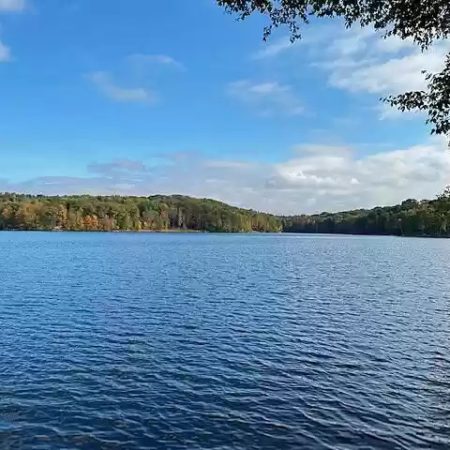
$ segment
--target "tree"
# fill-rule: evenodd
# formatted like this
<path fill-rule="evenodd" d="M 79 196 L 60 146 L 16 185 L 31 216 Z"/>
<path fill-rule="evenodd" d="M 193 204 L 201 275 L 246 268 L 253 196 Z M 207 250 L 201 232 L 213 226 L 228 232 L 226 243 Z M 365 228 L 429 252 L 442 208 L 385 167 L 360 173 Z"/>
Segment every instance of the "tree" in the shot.
<path fill-rule="evenodd" d="M 251 225 L 243 226 L 243 222 L 250 223 L 256 212 L 249 210 L 239 209 L 214 200 L 198 199 L 176 195 L 172 196 L 131 197 L 113 196 L 109 197 L 93 196 L 80 196 L 50 197 L 0 193 L 0 230 L 14 229 L 21 230 L 53 230 L 102 231 L 125 230 L 131 231 L 148 230 L 162 231 L 169 229 L 225 232 L 244 231 L 251 231 Z M 259 213 L 260 228 L 266 231 L 280 231 L 282 222 L 272 215 Z"/>
<path fill-rule="evenodd" d="M 442 194 L 438 195 L 438 200 L 445 201 L 450 201 L 450 185 L 448 186 L 447 186 Z"/>
<path fill-rule="evenodd" d="M 302 26 L 308 24 L 311 18 L 342 18 L 347 29 L 357 24 L 362 27 L 371 26 L 376 30 L 382 32 L 384 37 L 396 36 L 402 39 L 411 39 L 423 50 L 429 48 L 434 42 L 448 38 L 450 31 L 450 2 L 445 0 L 280 0 L 216 0 L 219 5 L 225 7 L 227 11 L 236 14 L 241 20 L 257 12 L 268 17 L 269 24 L 264 31 L 264 39 L 268 37 L 274 27 L 285 25 L 289 28 L 292 41 L 301 38 Z M 396 96 L 390 96 L 382 100 L 403 111 L 410 110 L 419 110 L 428 113 L 427 123 L 431 125 L 433 134 L 450 134 L 450 53 L 444 62 L 443 72 L 425 74 L 429 86 L 423 91 L 406 92 Z"/>

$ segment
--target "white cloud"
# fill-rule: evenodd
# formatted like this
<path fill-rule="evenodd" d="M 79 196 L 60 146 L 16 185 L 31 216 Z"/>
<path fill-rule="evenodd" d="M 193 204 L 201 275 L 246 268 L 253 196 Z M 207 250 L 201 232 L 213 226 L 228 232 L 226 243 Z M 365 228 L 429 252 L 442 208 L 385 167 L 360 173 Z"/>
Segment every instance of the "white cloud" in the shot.
<path fill-rule="evenodd" d="M 87 75 L 87 79 L 93 83 L 101 93 L 113 101 L 135 103 L 147 103 L 145 104 L 153 103 L 156 99 L 155 94 L 149 89 L 142 87 L 124 87 L 116 84 L 107 72 L 94 72 L 94 73 Z"/>
<path fill-rule="evenodd" d="M 294 148 L 292 157 L 278 163 L 255 162 L 243 160 L 211 159 L 195 153 L 167 154 L 164 160 L 150 168 L 144 162 L 125 160 L 92 164 L 88 168 L 87 177 L 40 177 L 20 183 L 9 183 L 0 180 L 0 191 L 13 191 L 50 194 L 73 193 L 146 195 L 158 193 L 178 193 L 200 197 L 210 197 L 238 206 L 277 213 L 289 214 L 334 211 L 399 203 L 408 198 L 432 198 L 450 184 L 450 152 L 444 139 L 431 139 L 422 145 L 361 156 L 353 148 L 315 145 L 302 145 Z"/>
<path fill-rule="evenodd" d="M 358 52 L 341 61 L 341 67 L 335 67 L 330 70 L 330 76 L 329 80 L 331 85 L 353 92 L 365 92 L 373 94 L 389 95 L 412 90 L 426 89 L 425 75 L 421 71 L 437 72 L 442 70 L 448 48 L 445 44 L 435 46 L 424 54 L 418 49 L 413 49 L 405 55 L 399 55 L 385 59 L 383 55 L 373 55 L 374 60 L 360 60 L 362 54 Z"/>
<path fill-rule="evenodd" d="M 373 36 L 373 32 L 368 28 L 352 28 L 344 32 L 340 31 L 331 39 L 329 39 L 329 45 L 324 47 L 330 55 L 336 55 L 340 58 L 364 52 L 368 46 L 368 39 Z M 310 41 L 312 45 L 319 44 L 324 50 L 322 39 Z"/>
<path fill-rule="evenodd" d="M 0 12 L 16 12 L 23 11 L 26 7 L 26 1 L 24 0 L 0 0 Z"/>
<path fill-rule="evenodd" d="M 289 85 L 284 85 L 277 82 L 264 82 L 258 83 L 247 80 L 241 80 L 230 83 L 227 87 L 227 91 L 230 96 L 256 111 L 260 115 L 267 116 L 280 115 L 296 115 L 304 113 L 304 109 L 300 102 L 296 97 L 292 89 Z"/>
<path fill-rule="evenodd" d="M 450 182 L 450 154 L 445 140 L 432 140 L 427 144 L 404 149 L 372 154 L 364 157 L 354 157 L 351 152 L 345 151 L 340 154 L 332 149 L 318 154 L 306 154 L 279 164 L 275 168 L 275 173 L 269 181 L 269 187 L 286 193 L 287 198 L 293 195 L 307 198 L 314 210 L 338 210 L 398 203 L 407 198 L 415 197 L 419 199 L 433 197 Z"/>
<path fill-rule="evenodd" d="M 450 50 L 450 41 L 440 41 L 424 52 L 409 39 L 403 40 L 395 36 L 385 38 L 370 28 L 354 28 L 349 30 L 336 31 L 337 35 L 331 44 L 325 47 L 322 41 L 311 44 L 314 48 L 317 60 L 316 65 L 328 73 L 330 85 L 355 93 L 359 92 L 386 96 L 412 90 L 421 90 L 426 88 L 426 81 L 423 71 L 436 72 L 442 70 L 446 55 Z"/>
<path fill-rule="evenodd" d="M 10 60 L 11 58 L 11 53 L 9 48 L 0 41 L 0 62 L 6 62 Z"/>
<path fill-rule="evenodd" d="M 403 50 L 410 50 L 418 49 L 416 45 L 411 38 L 406 39 L 402 39 L 397 36 L 391 36 L 387 38 L 378 39 L 375 43 L 375 48 L 379 51 L 383 53 L 397 53 Z"/>

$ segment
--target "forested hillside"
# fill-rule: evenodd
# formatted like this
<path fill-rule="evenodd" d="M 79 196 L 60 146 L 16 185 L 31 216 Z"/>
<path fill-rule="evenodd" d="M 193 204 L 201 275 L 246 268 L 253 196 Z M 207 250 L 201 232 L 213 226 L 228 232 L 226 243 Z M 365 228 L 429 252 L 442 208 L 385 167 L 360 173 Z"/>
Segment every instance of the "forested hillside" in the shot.
<path fill-rule="evenodd" d="M 102 196 L 36 196 L 17 194 L 0 194 L 0 230 L 62 230 L 85 231 L 163 231 L 174 230 L 222 232 L 280 232 L 366 234 L 412 236 L 450 237 L 450 189 L 447 190 L 435 200 L 407 200 L 399 205 L 387 207 L 379 207 L 369 210 L 364 209 L 334 213 L 281 217 L 238 208 L 211 199 L 199 199 L 178 195 L 166 196 L 158 195 L 147 197 Z"/>
<path fill-rule="evenodd" d="M 362 209 L 331 214 L 325 213 L 314 215 L 302 215 L 282 218 L 284 232 L 320 233 L 366 234 L 387 235 L 417 236 L 450 237 L 450 191 L 448 187 L 445 192 L 436 199 L 430 201 L 426 200 L 420 201 L 409 199 L 399 205 L 388 207 L 379 207 L 369 210 Z"/>
<path fill-rule="evenodd" d="M 41 230 L 106 231 L 126 230 L 135 231 L 145 230 L 152 231 L 183 230 L 222 232 L 275 232 L 281 230 L 281 221 L 274 216 L 233 207 L 217 201 L 206 199 L 197 199 L 178 195 L 170 196 L 133 197 L 113 196 L 58 196 L 52 197 L 24 195 L 6 193 L 0 195 L 0 230 Z"/>

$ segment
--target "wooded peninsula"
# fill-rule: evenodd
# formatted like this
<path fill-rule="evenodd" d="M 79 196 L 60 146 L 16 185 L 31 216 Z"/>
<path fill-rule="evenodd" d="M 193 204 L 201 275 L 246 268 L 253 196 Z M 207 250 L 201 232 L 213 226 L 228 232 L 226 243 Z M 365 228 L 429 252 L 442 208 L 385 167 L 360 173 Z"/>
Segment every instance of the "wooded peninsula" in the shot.
<path fill-rule="evenodd" d="M 310 215 L 280 216 L 234 207 L 218 201 L 209 199 L 200 199 L 178 195 L 157 195 L 146 197 L 118 196 L 92 196 L 88 195 L 66 196 L 49 196 L 6 193 L 0 194 L 0 230 L 83 231 L 193 231 L 216 232 L 288 232 L 311 233 L 337 233 L 346 234 L 450 237 L 450 189 L 433 200 L 407 200 L 396 206 L 378 207 L 369 210 L 361 209 L 336 213 L 326 213 Z"/>

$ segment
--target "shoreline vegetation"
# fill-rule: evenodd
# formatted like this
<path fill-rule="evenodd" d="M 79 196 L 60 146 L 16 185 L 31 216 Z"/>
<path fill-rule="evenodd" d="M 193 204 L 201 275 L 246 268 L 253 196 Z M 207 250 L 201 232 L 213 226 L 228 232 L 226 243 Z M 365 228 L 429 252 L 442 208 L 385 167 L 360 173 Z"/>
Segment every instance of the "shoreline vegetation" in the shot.
<path fill-rule="evenodd" d="M 155 195 L 147 197 L 78 195 L 70 196 L 50 196 L 9 193 L 0 193 L 0 231 L 113 231 L 158 232 L 221 232 L 225 233 L 248 232 L 320 233 L 333 234 L 382 235 L 429 237 L 450 237 L 450 191 L 448 187 L 445 192 L 433 200 L 406 200 L 399 205 L 330 213 L 308 215 L 280 216 L 234 207 L 218 201 L 209 199 L 201 199 L 179 195 Z"/>

